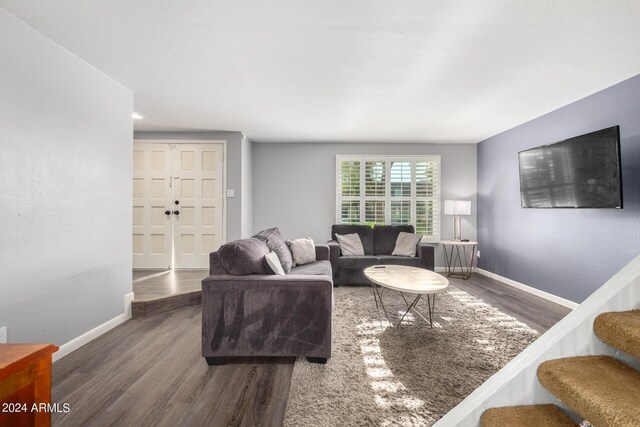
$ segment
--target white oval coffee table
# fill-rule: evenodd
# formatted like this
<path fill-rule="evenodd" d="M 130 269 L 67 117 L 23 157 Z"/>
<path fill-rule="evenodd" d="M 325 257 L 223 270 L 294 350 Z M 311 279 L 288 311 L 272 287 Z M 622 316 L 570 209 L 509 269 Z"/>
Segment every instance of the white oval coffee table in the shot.
<path fill-rule="evenodd" d="M 395 327 L 398 327 L 408 312 L 412 310 L 429 323 L 431 327 L 433 326 L 432 317 L 432 313 L 435 307 L 435 297 L 437 293 L 443 292 L 448 288 L 449 283 L 448 279 L 441 275 L 432 271 L 421 268 L 397 265 L 377 265 L 365 269 L 364 274 L 372 283 L 374 299 L 378 308 L 378 299 L 386 317 L 389 322 L 393 325 L 384 306 L 378 286 L 398 291 L 407 305 L 407 309 L 403 314 Z M 415 307 L 424 294 L 427 296 L 428 307 L 429 311 L 429 320 L 426 319 Z M 406 293 L 417 294 L 415 298 L 410 304 L 403 294 Z"/>

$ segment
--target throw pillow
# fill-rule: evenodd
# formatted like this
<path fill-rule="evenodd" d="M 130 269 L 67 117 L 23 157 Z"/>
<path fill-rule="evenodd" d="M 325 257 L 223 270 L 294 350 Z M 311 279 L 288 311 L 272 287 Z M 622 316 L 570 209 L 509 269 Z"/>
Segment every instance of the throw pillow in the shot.
<path fill-rule="evenodd" d="M 360 237 L 357 233 L 352 233 L 354 234 L 340 235 L 336 234 L 336 238 L 338 241 L 342 256 L 361 256 L 365 255 L 363 246 Z"/>
<path fill-rule="evenodd" d="M 413 234 L 413 233 L 400 232 L 396 241 L 396 245 L 391 255 L 397 256 L 401 256 L 416 257 L 417 243 L 422 239 L 422 235 Z"/>
<path fill-rule="evenodd" d="M 270 252 L 265 243 L 257 239 L 251 238 L 233 241 L 225 244 L 220 247 L 218 251 L 218 255 L 224 268 L 230 275 L 268 274 L 264 265 L 264 256 Z"/>
<path fill-rule="evenodd" d="M 261 231 L 252 237 L 254 237 L 265 242 L 270 251 L 275 252 L 283 269 L 286 274 L 291 270 L 293 263 L 292 255 L 286 240 L 277 227 L 276 227 Z"/>
<path fill-rule="evenodd" d="M 301 238 L 299 239 L 289 240 L 288 243 L 292 253 L 293 259 L 293 266 L 307 264 L 316 261 L 315 246 L 313 240 L 310 238 Z"/>
<path fill-rule="evenodd" d="M 280 262 L 279 258 L 275 252 L 272 251 L 267 254 L 264 258 L 269 270 L 271 270 L 273 274 L 278 275 L 285 275 L 285 273 Z"/>

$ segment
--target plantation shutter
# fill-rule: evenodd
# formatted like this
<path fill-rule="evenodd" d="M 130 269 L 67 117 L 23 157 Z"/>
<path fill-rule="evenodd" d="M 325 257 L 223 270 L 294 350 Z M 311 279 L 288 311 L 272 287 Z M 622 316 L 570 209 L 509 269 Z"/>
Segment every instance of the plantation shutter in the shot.
<path fill-rule="evenodd" d="M 439 180 L 440 174 L 440 161 L 435 159 L 429 160 L 418 159 L 415 166 L 416 176 L 416 225 L 416 232 L 432 238 L 439 236 L 439 214 L 440 208 L 439 203 L 440 197 L 439 192 L 440 184 Z"/>
<path fill-rule="evenodd" d="M 361 160 L 343 160 L 338 163 L 339 171 L 338 170 L 339 180 L 338 188 L 339 206 L 339 214 L 338 223 L 351 223 L 358 224 L 361 220 L 361 204 L 360 200 L 361 190 Z"/>
<path fill-rule="evenodd" d="M 365 201 L 365 224 L 372 226 L 376 224 L 386 224 L 386 203 L 383 199 L 382 201 Z"/>
<path fill-rule="evenodd" d="M 390 223 L 393 225 L 407 225 L 411 224 L 411 211 L 412 213 L 411 205 L 412 205 L 411 201 L 391 201 L 391 219 Z"/>
<path fill-rule="evenodd" d="M 391 184 L 391 197 L 411 197 L 411 161 L 406 161 L 392 161 L 391 164 L 390 178 Z"/>
<path fill-rule="evenodd" d="M 392 225 L 407 225 L 412 224 L 412 203 L 411 199 L 412 193 L 412 161 L 409 159 L 397 159 L 390 162 L 390 214 L 389 223 Z"/>
<path fill-rule="evenodd" d="M 414 225 L 417 233 L 425 236 L 425 241 L 437 242 L 439 238 L 440 192 L 440 156 L 405 156 L 401 157 L 379 156 L 336 156 L 336 181 L 337 185 L 336 218 L 337 223 L 364 223 L 372 226 L 377 224 Z"/>
<path fill-rule="evenodd" d="M 386 195 L 386 161 L 365 161 L 365 196 L 370 197 L 379 197 L 384 198 Z"/>
<path fill-rule="evenodd" d="M 436 193 L 436 187 L 438 184 L 438 164 L 434 161 L 416 161 L 416 197 L 434 197 Z"/>
<path fill-rule="evenodd" d="M 349 223 L 356 224 L 360 223 L 360 201 L 350 201 L 346 200 L 342 202 L 340 208 L 340 223 Z"/>
<path fill-rule="evenodd" d="M 386 200 L 385 202 L 387 183 L 387 164 L 386 160 L 368 160 L 364 162 L 365 166 L 364 180 L 365 192 L 364 196 L 365 204 L 364 223 L 368 225 L 382 224 L 386 224 Z"/>
<path fill-rule="evenodd" d="M 354 197 L 360 196 L 360 183 L 361 179 L 360 174 L 361 161 L 342 161 L 340 164 L 340 195 L 343 197 Z"/>

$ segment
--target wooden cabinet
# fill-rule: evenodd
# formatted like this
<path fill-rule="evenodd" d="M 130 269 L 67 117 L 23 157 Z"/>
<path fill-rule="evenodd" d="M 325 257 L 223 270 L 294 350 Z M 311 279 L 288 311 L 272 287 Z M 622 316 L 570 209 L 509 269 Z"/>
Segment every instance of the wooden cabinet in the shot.
<path fill-rule="evenodd" d="M 57 346 L 50 344 L 0 344 L 0 426 L 20 427 L 25 426 L 49 426 L 51 421 L 51 376 L 52 354 L 58 350 Z"/>

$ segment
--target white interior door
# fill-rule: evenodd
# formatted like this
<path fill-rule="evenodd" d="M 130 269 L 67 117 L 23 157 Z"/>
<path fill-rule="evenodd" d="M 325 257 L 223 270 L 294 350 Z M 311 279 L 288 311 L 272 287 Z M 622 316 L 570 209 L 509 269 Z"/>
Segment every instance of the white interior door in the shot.
<path fill-rule="evenodd" d="M 223 243 L 224 177 L 224 145 L 220 143 L 213 144 L 197 143 L 135 143 L 133 157 L 133 268 L 207 268 L 209 264 L 209 253 L 215 250 Z"/>
<path fill-rule="evenodd" d="M 173 174 L 173 185 L 174 205 L 175 209 L 179 214 L 173 216 L 174 257 L 175 268 L 207 268 L 209 264 L 209 253 L 217 249 L 223 242 L 223 205 L 224 201 L 223 188 L 223 144 L 176 144 L 174 151 Z"/>
<path fill-rule="evenodd" d="M 133 165 L 133 268 L 170 268 L 172 252 L 172 227 L 171 216 L 164 213 L 171 208 L 171 197 L 170 178 L 172 163 L 171 152 L 167 150 L 166 144 L 134 144 Z"/>

